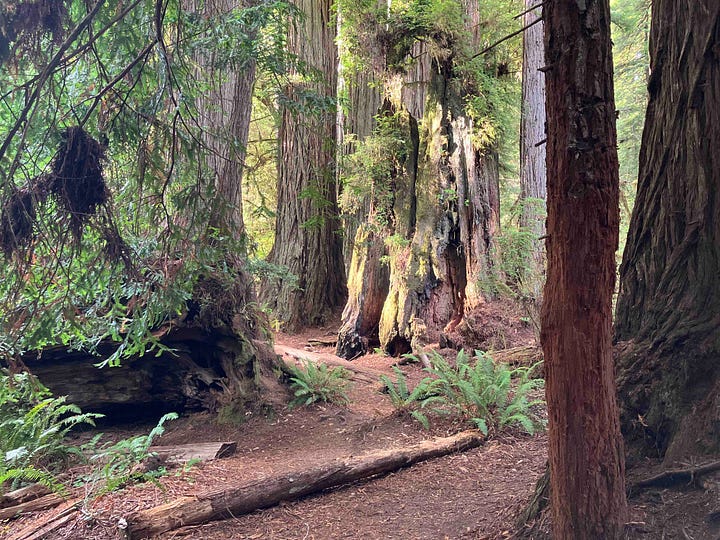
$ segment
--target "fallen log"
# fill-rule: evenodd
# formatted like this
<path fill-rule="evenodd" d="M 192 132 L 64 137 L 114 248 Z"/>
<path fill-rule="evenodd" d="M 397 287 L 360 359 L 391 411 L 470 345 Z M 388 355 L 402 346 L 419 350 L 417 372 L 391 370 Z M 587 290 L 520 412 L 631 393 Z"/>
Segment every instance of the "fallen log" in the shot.
<path fill-rule="evenodd" d="M 374 384 L 379 382 L 380 376 L 389 374 L 382 371 L 356 364 L 333 355 L 314 353 L 277 344 L 273 345 L 277 355 L 284 357 L 290 357 L 300 360 L 304 359 L 325 364 L 329 366 L 342 367 L 352 372 L 355 379 Z"/>
<path fill-rule="evenodd" d="M 40 497 L 46 495 L 52 491 L 49 488 L 39 483 L 35 483 L 4 494 L 0 496 L 0 509 L 17 505 Z"/>
<path fill-rule="evenodd" d="M 334 487 L 392 472 L 418 462 L 479 446 L 483 440 L 477 431 L 461 433 L 453 436 L 425 441 L 410 447 L 378 451 L 344 459 L 336 459 L 305 470 L 290 472 L 284 471 L 267 477 L 228 488 L 190 496 L 180 497 L 169 503 L 146 510 L 137 511 L 121 521 L 126 539 L 133 540 L 147 538 L 184 526 L 203 523 L 211 520 L 233 517 L 277 504 L 282 501 L 293 500 Z"/>
<path fill-rule="evenodd" d="M 80 506 L 81 500 L 75 499 L 66 503 L 58 509 L 55 514 L 48 518 L 24 528 L 12 535 L 6 540 L 39 540 L 46 537 L 49 533 L 61 527 L 75 517 L 75 514 Z"/>
<path fill-rule="evenodd" d="M 528 345 L 498 350 L 490 352 L 489 355 L 498 363 L 503 363 L 515 367 L 521 366 L 525 367 L 529 367 L 544 359 L 542 349 L 538 346 L 532 345 Z"/>
<path fill-rule="evenodd" d="M 325 339 L 319 338 L 310 338 L 307 342 L 311 345 L 326 346 L 335 346 L 337 342 L 337 338 L 329 338 Z"/>
<path fill-rule="evenodd" d="M 66 499 L 57 493 L 50 493 L 50 494 L 12 506 L 0 509 L 0 520 L 13 518 L 22 513 L 34 512 L 51 508 L 60 504 Z"/>
<path fill-rule="evenodd" d="M 209 442 L 207 443 L 196 443 L 172 446 L 151 446 L 148 451 L 155 454 L 164 462 L 179 464 L 183 464 L 192 460 L 207 461 L 231 456 L 236 452 L 237 446 L 237 442 Z"/>

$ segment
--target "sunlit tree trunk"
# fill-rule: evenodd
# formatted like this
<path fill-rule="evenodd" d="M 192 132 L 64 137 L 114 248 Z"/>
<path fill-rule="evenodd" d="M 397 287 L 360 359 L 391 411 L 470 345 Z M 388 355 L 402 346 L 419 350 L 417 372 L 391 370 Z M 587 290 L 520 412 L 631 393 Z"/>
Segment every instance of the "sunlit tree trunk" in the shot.
<path fill-rule="evenodd" d="M 720 2 L 681 3 L 665 0 L 653 2 L 650 41 L 651 70 L 648 106 L 642 142 L 637 196 L 620 273 L 620 291 L 617 304 L 616 338 L 621 341 L 618 348 L 619 392 L 623 414 L 623 425 L 630 447 L 644 454 L 665 456 L 667 463 L 688 455 L 720 451 L 720 250 L 720 38 Z"/>
<path fill-rule="evenodd" d="M 452 80 L 453 68 L 452 58 L 441 61 L 431 59 L 425 44 L 417 42 L 410 55 L 417 60 L 401 82 L 401 102 L 409 116 L 408 140 L 411 150 L 404 175 L 398 186 L 395 202 L 395 242 L 390 244 L 390 288 L 380 320 L 379 335 L 382 347 L 393 355 L 414 349 L 417 342 L 437 342 L 443 330 L 451 330 L 459 323 L 466 311 L 486 300 L 482 285 L 488 283 L 495 258 L 494 237 L 499 226 L 499 181 L 497 152 L 491 147 L 481 147 L 473 143 L 474 123 L 465 106 L 464 91 L 456 80 Z M 473 47 L 477 48 L 479 27 L 478 2 L 464 1 L 466 27 Z"/>
<path fill-rule="evenodd" d="M 295 80 L 287 87 L 279 137 L 279 165 L 277 214 L 274 245 L 268 257 L 270 262 L 284 266 L 299 279 L 296 286 L 289 280 L 263 283 L 262 297 L 287 330 L 326 323 L 333 312 L 344 305 L 347 294 L 337 202 L 335 170 L 336 136 L 336 116 L 335 103 L 337 79 L 337 49 L 335 43 L 335 25 L 331 16 L 332 1 L 328 0 L 298 0 L 294 3 L 305 15 L 291 25 L 287 46 L 301 61 L 321 75 L 321 80 Z M 312 91 L 324 102 L 325 106 L 318 107 L 315 100 L 305 100 Z"/>
<path fill-rule="evenodd" d="M 628 516 L 625 492 L 623 450 L 615 392 L 611 338 L 612 306 L 619 221 L 619 177 L 616 143 L 609 5 L 608 0 L 555 0 L 544 5 L 547 75 L 547 144 L 548 200 L 547 242 L 548 272 L 543 302 L 541 339 L 545 357 L 547 403 L 549 419 L 549 457 L 551 477 L 551 500 L 554 537 L 560 539 L 620 539 Z"/>
<path fill-rule="evenodd" d="M 353 358 L 366 352 L 377 343 L 378 323 L 389 285 L 389 269 L 382 259 L 386 252 L 383 235 L 376 225 L 376 213 L 381 210 L 372 192 L 363 196 L 361 201 L 354 201 L 358 208 L 346 213 L 343 225 L 344 231 L 343 251 L 348 273 L 348 299 L 343 311 L 336 350 L 338 355 L 345 358 Z M 344 142 L 341 153 L 347 160 L 367 138 L 372 135 L 376 125 L 375 119 L 382 106 L 381 80 L 369 64 L 363 69 L 357 69 L 345 77 L 348 104 L 343 124 Z M 378 5 L 383 5 L 385 0 L 378 0 Z M 343 29 L 341 18 L 340 31 L 341 38 Z M 353 198 L 352 193 L 347 193 L 346 198 Z"/>
<path fill-rule="evenodd" d="M 543 244 L 539 239 L 545 234 L 546 169 L 545 158 L 545 74 L 538 70 L 544 65 L 543 27 L 542 21 L 527 29 L 523 34 L 522 102 L 520 136 L 520 176 L 522 211 L 519 224 L 533 235 L 532 251 L 526 262 L 527 268 L 524 273 L 525 283 L 524 289 L 535 299 L 540 300 L 544 276 L 545 259 Z M 542 7 L 537 7 L 523 16 L 523 26 L 529 25 L 542 16 Z M 530 9 L 538 3 L 534 0 L 525 0 L 525 9 Z"/>
<path fill-rule="evenodd" d="M 272 388 L 277 384 L 271 371 L 273 355 L 262 332 L 266 317 L 257 309 L 257 299 L 253 281 L 245 267 L 244 228 L 242 206 L 242 177 L 252 109 L 252 97 L 256 76 L 256 63 L 253 52 L 248 49 L 246 57 L 232 62 L 220 57 L 216 49 L 198 51 L 195 55 L 197 70 L 195 77 L 201 87 L 196 98 L 197 126 L 201 128 L 200 138 L 202 145 L 199 154 L 205 167 L 194 164 L 191 169 L 199 170 L 199 182 L 203 187 L 197 206 L 198 215 L 180 216 L 180 220 L 189 223 L 188 228 L 195 228 L 202 239 L 222 251 L 224 271 L 232 271 L 233 281 L 227 282 L 219 281 L 212 271 L 204 273 L 196 283 L 191 304 L 197 307 L 196 322 L 190 317 L 185 321 L 209 329 L 208 346 L 203 353 L 206 362 L 221 369 L 225 379 L 224 384 L 228 391 L 222 400 L 225 406 L 223 414 L 233 414 L 243 410 L 244 402 L 256 399 L 258 386 Z M 206 25 L 236 15 L 237 11 L 255 4 L 255 0 L 191 0 L 187 8 L 197 14 Z"/>

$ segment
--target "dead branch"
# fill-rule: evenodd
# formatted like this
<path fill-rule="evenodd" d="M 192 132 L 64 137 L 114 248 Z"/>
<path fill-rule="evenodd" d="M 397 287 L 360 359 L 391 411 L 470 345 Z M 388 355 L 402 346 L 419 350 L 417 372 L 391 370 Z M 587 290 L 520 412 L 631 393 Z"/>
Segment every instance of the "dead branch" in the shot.
<path fill-rule="evenodd" d="M 51 493 L 35 499 L 12 506 L 0 509 L 0 520 L 9 519 L 13 518 L 22 513 L 33 512 L 43 510 L 54 507 L 65 501 L 65 498 L 56 493 Z"/>
<path fill-rule="evenodd" d="M 697 477 L 720 470 L 720 461 L 716 461 L 701 466 L 682 469 L 670 469 L 651 477 L 637 482 L 628 489 L 630 496 L 637 494 L 640 491 L 649 487 L 668 487 L 682 483 L 689 484 L 693 483 Z"/>

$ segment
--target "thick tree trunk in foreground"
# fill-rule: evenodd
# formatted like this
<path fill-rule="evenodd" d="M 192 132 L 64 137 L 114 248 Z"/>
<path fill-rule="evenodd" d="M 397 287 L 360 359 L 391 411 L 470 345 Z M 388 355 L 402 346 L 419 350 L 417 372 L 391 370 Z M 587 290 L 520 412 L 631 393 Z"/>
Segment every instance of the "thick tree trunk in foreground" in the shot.
<path fill-rule="evenodd" d="M 548 238 L 547 242 L 548 274 L 544 295 L 541 339 L 545 357 L 549 427 L 549 457 L 551 476 L 551 497 L 554 537 L 560 539 L 620 539 L 627 516 L 624 476 L 624 458 L 615 393 L 611 336 L 612 315 L 611 310 L 619 220 L 619 177 L 616 143 L 609 5 L 607 0 L 572 1 L 556 0 L 545 5 L 547 78 L 547 100 Z"/>
<path fill-rule="evenodd" d="M 275 243 L 268 257 L 269 262 L 286 266 L 298 279 L 297 287 L 289 280 L 280 283 L 268 282 L 263 284 L 262 298 L 288 330 L 322 324 L 328 320 L 332 312 L 344 306 L 347 295 L 338 212 L 335 175 L 336 121 L 335 101 L 337 78 L 337 50 L 334 42 L 336 25 L 331 21 L 331 0 L 296 0 L 295 4 L 305 15 L 291 26 L 288 44 L 290 50 L 311 68 L 322 74 L 323 81 L 293 83 L 287 90 L 286 99 L 303 107 L 318 106 L 302 101 L 310 91 L 324 99 L 326 107 L 318 110 L 292 111 L 289 104 L 284 107 L 280 132 L 278 194 Z"/>
<path fill-rule="evenodd" d="M 616 339 L 623 341 L 618 348 L 619 393 L 623 414 L 623 427 L 629 442 L 645 454 L 665 455 L 667 462 L 690 454 L 720 451 L 720 263 L 720 51 L 720 2 L 681 3 L 659 0 L 653 3 L 650 43 L 652 73 L 649 84 L 649 101 L 641 149 L 638 191 L 620 274 L 620 291 L 617 304 Z"/>
<path fill-rule="evenodd" d="M 226 489 L 197 495 L 180 497 L 172 502 L 127 516 L 127 538 L 134 539 L 148 538 L 183 526 L 201 523 L 215 519 L 234 517 L 276 504 L 282 501 L 297 499 L 307 495 L 367 478 L 391 472 L 418 462 L 477 447 L 483 442 L 476 432 L 465 432 L 453 436 L 426 441 L 410 447 L 379 451 L 318 465 L 306 470 L 284 472 Z"/>
<path fill-rule="evenodd" d="M 527 262 L 527 269 L 525 276 L 524 290 L 535 299 L 540 300 L 544 281 L 545 257 L 543 243 L 538 239 L 545 234 L 546 169 L 545 134 L 545 74 L 539 70 L 544 64 L 543 23 L 541 22 L 527 29 L 523 34 L 522 110 L 520 132 L 520 175 L 522 210 L 519 224 L 533 235 L 532 253 Z M 523 16 L 523 27 L 542 17 L 542 7 L 538 7 Z M 525 0 L 525 6 L 527 10 L 537 4 L 536 0 Z"/>

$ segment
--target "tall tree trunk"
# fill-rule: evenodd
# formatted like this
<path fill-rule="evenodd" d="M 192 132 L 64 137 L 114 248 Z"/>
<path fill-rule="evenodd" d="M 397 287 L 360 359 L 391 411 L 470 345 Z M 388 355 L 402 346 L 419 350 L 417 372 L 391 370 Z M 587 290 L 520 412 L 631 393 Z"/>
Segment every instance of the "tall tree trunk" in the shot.
<path fill-rule="evenodd" d="M 524 288 L 535 300 L 540 300 L 544 278 L 545 257 L 543 245 L 539 238 L 545 235 L 546 166 L 545 137 L 545 75 L 539 70 L 544 64 L 543 21 L 527 29 L 523 35 L 522 102 L 520 134 L 520 176 L 522 211 L 519 224 L 533 235 L 532 252 L 528 258 Z M 542 17 L 542 7 L 540 6 L 523 15 L 523 27 Z M 535 0 L 525 0 L 525 8 L 529 9 L 538 4 Z"/>
<path fill-rule="evenodd" d="M 389 285 L 389 271 L 382 258 L 387 253 L 377 218 L 378 212 L 382 213 L 383 209 L 372 186 L 370 192 L 362 197 L 354 211 L 347 211 L 344 220 L 344 254 L 348 276 L 348 298 L 342 314 L 342 321 L 338 336 L 336 351 L 339 356 L 351 359 L 366 352 L 377 343 L 378 323 Z M 383 104 L 380 79 L 370 65 L 355 70 L 345 78 L 348 102 L 347 112 L 344 116 L 343 129 L 346 142 L 342 147 L 343 159 L 349 170 L 351 156 L 371 137 L 376 127 L 375 119 Z M 344 195 L 349 200 L 356 196 L 351 192 Z M 378 0 L 378 5 L 383 6 L 386 0 Z M 342 39 L 343 26 L 341 21 L 340 34 Z M 374 179 L 365 179 L 373 184 Z M 352 185 L 344 189 L 353 190 Z M 386 102 L 385 109 L 390 109 Z"/>
<path fill-rule="evenodd" d="M 498 157 L 494 148 L 480 147 L 473 142 L 474 122 L 465 107 L 466 90 L 453 76 L 453 57 L 432 59 L 424 43 L 416 41 L 409 55 L 417 60 L 404 76 L 388 82 L 389 87 L 401 88 L 398 106 L 407 112 L 407 133 L 408 149 L 404 175 L 397 178 L 393 214 L 394 234 L 389 241 L 390 287 L 379 324 L 379 336 L 382 348 L 394 355 L 407 352 L 426 342 L 438 341 L 442 330 L 454 328 L 467 310 L 485 300 L 481 285 L 491 275 L 494 256 L 494 237 L 499 226 L 499 186 Z M 477 48 L 479 29 L 477 3 L 469 0 L 464 2 L 466 29 L 471 38 L 470 45 Z"/>
<path fill-rule="evenodd" d="M 551 497 L 554 537 L 560 539 L 620 539 L 627 516 L 624 476 L 624 457 L 615 392 L 611 344 L 612 306 L 619 221 L 619 179 L 616 143 L 609 0 L 557 0 L 545 4 L 547 83 L 548 254 L 548 273 L 543 302 L 541 339 L 545 357 L 549 427 L 549 457 L 551 476 Z"/>
<path fill-rule="evenodd" d="M 617 305 L 616 338 L 621 341 L 618 361 L 620 398 L 623 411 L 623 425 L 629 442 L 644 453 L 665 455 L 666 462 L 690 454 L 720 451 L 720 258 L 720 80 L 720 2 L 696 2 L 681 4 L 667 0 L 658 0 L 653 4 L 650 39 L 651 70 L 648 106 L 640 156 L 638 191 L 620 274 L 620 291 Z"/>
<path fill-rule="evenodd" d="M 309 80 L 292 83 L 287 89 L 280 131 L 278 192 L 275 243 L 268 257 L 269 262 L 285 266 L 299 279 L 296 285 L 290 280 L 264 283 L 262 297 L 288 330 L 325 323 L 333 312 L 343 306 L 347 296 L 338 211 L 335 174 L 336 120 L 337 50 L 335 44 L 335 26 L 331 20 L 331 0 L 296 0 L 295 4 L 305 15 L 291 25 L 287 47 L 304 63 L 322 76 L 322 80 L 315 82 Z M 313 111 L 306 110 L 316 103 L 315 98 L 303 103 L 309 92 L 316 93 L 325 106 Z"/>
<path fill-rule="evenodd" d="M 206 338 L 209 345 L 203 354 L 226 378 L 224 385 L 229 391 L 225 399 L 231 400 L 225 412 L 237 413 L 243 400 L 256 398 L 257 385 L 274 386 L 271 373 L 272 352 L 262 333 L 263 315 L 253 307 L 258 303 L 253 281 L 245 269 L 244 228 L 242 206 L 242 177 L 252 109 L 252 98 L 256 77 L 256 62 L 252 54 L 230 65 L 218 56 L 218 51 L 212 49 L 196 54 L 197 69 L 196 78 L 203 86 L 202 94 L 197 98 L 198 122 L 204 147 L 201 154 L 205 166 L 201 180 L 210 184 L 211 197 L 202 211 L 208 220 L 197 225 L 203 238 L 223 250 L 223 264 L 234 271 L 234 279 L 231 285 L 209 272 L 200 277 L 193 292 L 193 301 L 199 313 L 189 318 L 188 324 L 212 329 Z M 188 7 L 211 25 L 218 20 L 233 16 L 234 12 L 254 5 L 256 0 L 190 0 Z M 229 240 L 217 241 L 216 232 Z M 182 216 L 183 220 L 193 223 L 192 217 Z M 226 244 L 239 249 L 225 248 Z"/>
<path fill-rule="evenodd" d="M 203 140 L 207 149 L 205 162 L 213 175 L 215 187 L 211 208 L 209 226 L 218 230 L 223 235 L 242 241 L 244 233 L 242 202 L 242 178 L 252 112 L 252 96 L 256 78 L 256 61 L 251 56 L 238 65 L 229 66 L 229 70 L 220 70 L 216 67 L 218 52 L 213 50 L 208 57 L 201 56 L 198 61 L 204 72 L 201 77 L 210 79 L 210 88 L 199 100 L 198 107 L 201 125 L 205 131 Z M 197 6 L 207 18 L 230 14 L 233 10 L 252 5 L 254 0 L 206 0 Z"/>

